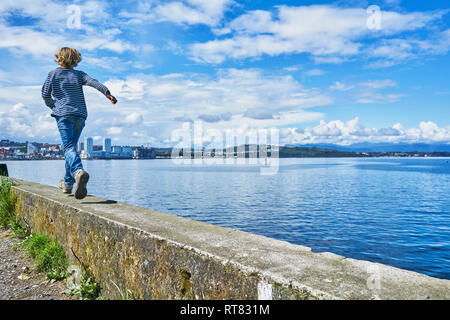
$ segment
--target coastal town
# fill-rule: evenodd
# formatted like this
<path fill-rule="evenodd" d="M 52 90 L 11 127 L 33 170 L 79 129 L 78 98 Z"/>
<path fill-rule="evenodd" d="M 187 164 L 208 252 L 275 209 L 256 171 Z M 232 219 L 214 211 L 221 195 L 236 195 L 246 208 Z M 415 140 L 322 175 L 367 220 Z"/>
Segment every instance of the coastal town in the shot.
<path fill-rule="evenodd" d="M 114 159 L 170 159 L 172 156 L 172 148 L 158 148 L 152 147 L 148 144 L 139 146 L 126 146 L 112 145 L 111 138 L 104 138 L 101 145 L 95 145 L 93 137 L 86 137 L 83 142 L 79 142 L 77 146 L 77 150 L 83 160 Z M 338 158 L 347 157 L 450 157 L 450 152 L 420 152 L 416 151 L 412 152 L 359 152 L 341 151 L 316 147 L 305 147 L 279 146 L 278 153 L 279 158 L 310 158 L 321 157 L 330 158 L 334 157 Z M 61 144 L 42 143 L 34 142 L 16 142 L 8 140 L 0 140 L 0 160 L 60 160 L 64 159 L 64 153 Z M 214 149 L 191 150 L 184 155 L 192 158 L 217 157 L 243 157 L 247 158 L 252 156 L 252 151 L 257 150 L 256 156 L 260 158 L 259 151 L 261 146 L 253 146 L 253 149 L 248 145 L 238 147 L 230 147 L 222 151 Z M 269 145 L 266 151 L 269 157 L 271 156 L 271 149 Z M 183 152 L 181 149 L 178 156 L 183 158 Z"/>
<path fill-rule="evenodd" d="M 156 149 L 148 146 L 111 146 L 111 138 L 103 138 L 103 145 L 94 145 L 93 138 L 88 137 L 82 142 L 78 142 L 77 149 L 83 159 L 87 160 L 94 159 L 151 159 L 163 157 L 162 155 L 158 154 Z M 8 140 L 0 140 L 0 160 L 57 160 L 64 159 L 64 152 L 61 144 L 56 144 L 32 142 L 16 142 Z"/>

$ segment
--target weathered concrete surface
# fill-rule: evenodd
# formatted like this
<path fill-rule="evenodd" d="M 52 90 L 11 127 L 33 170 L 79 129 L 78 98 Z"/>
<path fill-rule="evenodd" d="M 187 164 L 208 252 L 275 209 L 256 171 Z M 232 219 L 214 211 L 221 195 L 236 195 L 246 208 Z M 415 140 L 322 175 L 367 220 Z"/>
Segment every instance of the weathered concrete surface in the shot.
<path fill-rule="evenodd" d="M 433 278 L 428 276 L 379 264 L 351 259 L 329 253 L 312 253 L 309 248 L 253 234 L 200 222 L 91 196 L 80 201 L 63 194 L 58 188 L 18 180 L 19 185 L 12 188 L 17 200 L 17 209 L 20 216 L 36 231 L 44 232 L 61 243 L 70 259 L 75 262 L 79 260 L 94 276 L 103 288 L 102 294 L 109 298 L 121 298 L 119 290 L 123 292 L 127 289 L 144 299 L 450 299 L 450 281 Z"/>

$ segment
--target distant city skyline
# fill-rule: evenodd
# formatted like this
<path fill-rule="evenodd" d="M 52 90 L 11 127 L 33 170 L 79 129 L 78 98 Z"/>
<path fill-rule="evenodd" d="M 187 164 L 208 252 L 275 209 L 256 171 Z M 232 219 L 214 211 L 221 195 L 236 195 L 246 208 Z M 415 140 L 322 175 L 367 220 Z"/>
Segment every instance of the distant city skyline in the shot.
<path fill-rule="evenodd" d="M 111 145 L 138 145 L 146 143 L 159 147 L 172 146 L 171 134 L 187 123 L 203 121 L 205 127 L 219 130 L 236 129 L 245 134 L 256 128 L 274 127 L 280 129 L 280 145 L 323 143 L 345 145 L 355 143 L 450 143 L 449 87 L 446 70 L 450 68 L 450 14 L 448 1 L 404 1 L 400 0 L 348 1 L 299 1 L 184 0 L 140 2 L 134 1 L 81 0 L 74 3 L 81 11 L 80 25 L 69 24 L 68 2 L 53 0 L 6 2 L 0 6 L 0 27 L 2 31 L 0 71 L 0 139 L 60 142 L 55 121 L 41 99 L 40 90 L 47 73 L 56 67 L 53 53 L 62 46 L 71 46 L 81 51 L 84 59 L 77 68 L 104 82 L 118 99 L 118 104 L 110 105 L 95 89 L 85 88 L 89 114 L 83 134 L 91 137 L 97 145 L 105 135 L 111 138 Z"/>
<path fill-rule="evenodd" d="M 156 157 L 156 151 L 147 144 L 138 146 L 121 146 L 117 145 L 111 146 L 111 138 L 103 138 L 103 145 L 94 145 L 92 137 L 86 137 L 84 142 L 77 143 L 77 152 L 79 152 L 82 159 L 151 159 Z M 61 159 L 64 157 L 63 149 L 61 144 L 46 143 L 31 141 L 20 142 L 6 139 L 0 139 L 0 159 L 24 160 Z"/>

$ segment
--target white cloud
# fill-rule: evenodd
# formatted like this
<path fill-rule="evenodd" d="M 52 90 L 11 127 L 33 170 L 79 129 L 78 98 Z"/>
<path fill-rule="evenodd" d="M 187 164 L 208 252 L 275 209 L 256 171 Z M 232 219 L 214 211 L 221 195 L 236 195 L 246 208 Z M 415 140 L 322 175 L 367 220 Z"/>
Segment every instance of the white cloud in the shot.
<path fill-rule="evenodd" d="M 138 125 L 143 122 L 143 116 L 138 112 L 133 112 L 126 116 L 124 122 L 128 125 Z"/>
<path fill-rule="evenodd" d="M 127 127 L 133 127 L 135 128 L 143 123 L 144 119 L 143 115 L 138 111 L 134 111 L 124 117 L 126 118 L 119 118 L 112 121 L 113 126 L 118 127 L 126 126 Z"/>
<path fill-rule="evenodd" d="M 306 70 L 305 75 L 310 76 L 320 76 L 325 74 L 326 72 L 324 70 L 318 69 L 312 69 L 307 71 Z"/>
<path fill-rule="evenodd" d="M 225 13 L 235 1 L 231 0 L 186 0 L 184 1 L 179 1 L 161 2 L 154 5 L 150 4 L 144 5 L 140 4 L 137 11 L 121 11 L 120 16 L 130 19 L 128 22 L 142 24 L 142 23 L 167 22 L 171 22 L 176 24 L 187 25 L 204 24 L 213 27 L 219 24 L 223 18 Z"/>
<path fill-rule="evenodd" d="M 255 10 L 242 15 L 230 22 L 227 28 L 228 32 L 234 31 L 238 33 L 251 34 L 249 35 L 269 32 L 273 32 L 276 30 L 271 29 L 273 17 L 271 12 L 262 10 Z"/>
<path fill-rule="evenodd" d="M 3 0 L 0 5 L 0 17 L 31 17 L 35 20 L 34 23 L 39 29 L 48 33 L 61 33 L 67 30 L 68 23 L 73 15 L 70 7 L 78 7 L 80 15 L 80 24 L 76 26 L 76 29 L 91 33 L 98 32 L 98 22 L 101 21 L 104 25 L 111 17 L 106 11 L 107 2 L 101 1 L 86 1 L 82 2 L 76 1 L 72 3 L 61 3 L 60 1 L 46 0 L 23 0 L 19 1 L 9 0 Z M 77 31 L 72 29 L 72 32 Z"/>
<path fill-rule="evenodd" d="M 359 85 L 375 89 L 380 89 L 388 87 L 393 87 L 397 86 L 396 82 L 392 80 L 388 79 L 384 79 L 386 80 L 372 80 L 359 83 L 361 84 Z"/>
<path fill-rule="evenodd" d="M 347 85 L 339 81 L 337 81 L 332 85 L 330 87 L 331 90 L 342 91 L 348 91 L 354 88 L 356 86 L 352 85 Z"/>
<path fill-rule="evenodd" d="M 450 126 L 441 128 L 433 122 L 421 122 L 417 128 L 404 129 L 402 125 L 398 123 L 388 128 L 368 128 L 361 124 L 357 117 L 349 121 L 345 122 L 340 120 L 336 120 L 328 122 L 321 121 L 319 125 L 302 129 L 294 128 L 288 128 L 282 129 L 280 134 L 281 144 L 297 144 L 326 143 L 344 145 L 365 142 L 375 143 L 379 142 L 402 143 L 450 143 Z"/>
<path fill-rule="evenodd" d="M 381 92 L 379 91 L 388 88 L 396 87 L 398 85 L 395 81 L 388 79 L 382 80 L 372 80 L 361 82 L 358 84 L 360 88 L 358 92 L 356 92 L 354 96 L 356 97 L 358 103 L 368 104 L 371 103 L 391 103 L 399 101 L 406 94 L 396 93 L 391 93 Z"/>
<path fill-rule="evenodd" d="M 47 114 L 44 109 L 36 112 L 36 109 L 27 106 L 23 103 L 16 103 L 18 104 L 10 105 L 5 108 L 0 106 L 0 136 L 2 137 L 17 138 L 23 140 L 35 139 L 38 132 L 39 137 L 44 139 L 48 138 L 52 138 L 57 130 L 56 121 Z"/>
<path fill-rule="evenodd" d="M 77 4 L 81 10 L 81 24 L 79 29 L 69 29 L 67 23 L 70 14 L 67 10 L 68 6 L 55 1 L 32 0 L 16 1 L 5 1 L 0 2 L 0 32 L 2 36 L 0 40 L 0 48 L 8 49 L 18 55 L 29 54 L 36 58 L 46 57 L 50 60 L 57 49 L 63 46 L 69 46 L 88 51 L 103 49 L 118 53 L 137 50 L 135 46 L 119 38 L 121 31 L 110 22 L 110 16 L 103 6 L 106 2 L 89 1 Z M 15 26 L 9 24 L 7 18 L 34 18 L 33 23 L 29 25 Z M 102 24 L 97 23 L 102 20 Z"/>
<path fill-rule="evenodd" d="M 170 137 L 170 132 L 185 120 L 202 120 L 216 128 L 239 127 L 244 124 L 259 127 L 295 124 L 318 119 L 323 116 L 321 113 L 309 111 L 308 108 L 328 105 L 333 101 L 331 96 L 317 89 L 305 88 L 290 75 L 280 74 L 266 74 L 260 69 L 224 69 L 211 76 L 204 74 L 185 74 L 149 75 L 140 74 L 121 79 L 112 79 L 104 83 L 119 100 L 118 104 L 113 105 L 94 89 L 86 87 L 85 92 L 89 115 L 84 131 L 85 135 L 120 135 L 120 139 L 134 141 L 133 133 L 137 131 L 145 136 L 135 136 L 140 141 L 157 137 L 161 141 Z M 10 86 L 0 88 L 0 111 L 5 117 L 12 118 L 14 113 L 9 107 L 20 103 L 27 107 L 32 120 L 31 114 L 48 117 L 50 110 L 44 106 L 40 93 L 41 86 Z M 14 115 L 15 123 L 27 124 L 31 128 L 28 132 L 36 137 L 41 137 L 44 131 L 35 128 L 25 121 L 29 117 L 18 118 Z M 51 135 L 58 141 L 58 134 L 54 129 Z"/>
<path fill-rule="evenodd" d="M 397 83 L 390 79 L 380 79 L 378 80 L 369 80 L 351 84 L 337 81 L 329 87 L 330 90 L 341 94 L 346 94 L 353 100 L 358 103 L 366 104 L 375 103 L 391 103 L 399 101 L 406 94 L 395 92 L 387 92 L 387 91 L 397 87 Z"/>
<path fill-rule="evenodd" d="M 443 140 L 449 139 L 450 137 L 448 128 L 439 128 L 438 125 L 430 121 L 426 122 L 421 122 L 418 129 L 419 135 L 425 139 L 438 140 L 438 141 Z M 416 132 L 415 130 L 411 132 Z"/>
<path fill-rule="evenodd" d="M 399 100 L 406 95 L 402 94 L 385 94 L 377 93 L 369 91 L 364 91 L 366 92 L 362 92 L 357 95 L 357 102 L 360 103 L 364 104 L 377 103 L 391 103 L 399 101 Z"/>
<path fill-rule="evenodd" d="M 380 58 L 378 57 L 387 58 L 391 60 L 404 59 L 411 57 L 413 54 L 413 46 L 411 41 L 404 39 L 389 39 L 387 40 L 382 40 L 381 43 L 374 46 L 368 50 L 369 54 L 373 57 Z"/>
<path fill-rule="evenodd" d="M 233 86 L 233 75 L 225 74 L 215 79 L 197 79 L 193 81 L 183 77 L 157 77 L 146 79 L 144 88 L 145 94 L 139 101 L 119 99 L 119 107 L 111 107 L 101 96 L 90 93 L 87 98 L 89 117 L 82 136 L 94 136 L 98 138 L 112 136 L 117 144 L 140 144 L 150 142 L 155 145 L 171 145 L 169 138 L 173 130 L 180 129 L 183 122 L 173 121 L 177 115 L 185 118 L 180 121 L 188 121 L 187 116 L 194 120 L 203 120 L 205 130 L 211 128 L 223 133 L 228 129 L 235 129 L 248 136 L 253 129 L 265 127 L 280 127 L 280 144 L 332 143 L 341 145 L 363 142 L 450 143 L 450 126 L 442 127 L 431 121 L 423 121 L 415 128 L 404 128 L 400 123 L 384 128 L 374 128 L 366 127 L 356 118 L 345 122 L 340 120 L 322 121 L 317 125 L 299 129 L 297 123 L 321 120 L 324 115 L 304 110 L 308 104 L 295 108 L 285 104 L 286 110 L 270 109 L 271 104 L 277 101 L 273 96 L 265 107 L 257 110 L 278 110 L 278 116 L 272 118 L 246 114 L 250 109 L 242 108 L 242 104 L 236 106 L 239 96 L 229 96 L 229 101 L 224 97 L 240 85 Z M 50 110 L 40 102 L 40 87 L 10 87 L 8 91 L 0 91 L 0 136 L 18 140 L 58 142 L 60 139 L 55 120 L 49 116 Z M 170 94 L 164 98 L 153 94 L 147 89 L 164 78 L 168 86 L 173 80 L 179 89 L 185 87 L 176 99 L 171 100 Z M 200 96 L 202 91 L 207 99 L 213 97 L 223 89 L 223 95 L 216 100 L 206 100 L 212 103 L 224 103 L 224 108 L 215 107 L 211 108 L 198 104 L 194 105 L 186 94 L 193 88 L 198 92 L 193 96 Z M 276 78 L 263 78 L 258 81 L 248 74 L 247 83 L 255 81 L 255 87 L 267 80 L 268 87 Z M 259 105 L 258 100 L 248 99 L 248 103 Z M 228 86 L 223 86 L 219 91 L 217 83 L 228 83 Z M 10 102 L 14 96 L 21 102 L 15 103 Z M 258 95 L 258 90 L 252 93 Z M 166 102 L 159 107 L 160 102 Z M 264 100 L 268 96 L 260 98 Z"/>
<path fill-rule="evenodd" d="M 391 67 L 405 61 L 409 61 L 413 59 L 420 58 L 429 55 L 436 55 L 445 54 L 450 51 L 450 29 L 437 32 L 431 37 L 426 39 L 421 39 L 417 37 L 403 38 L 396 38 L 384 39 L 379 42 L 368 47 L 366 51 L 371 58 L 378 59 L 368 65 L 369 68 Z"/>
<path fill-rule="evenodd" d="M 345 62 L 351 61 L 351 59 L 347 57 L 328 56 L 314 56 L 312 57 L 316 65 L 317 64 L 341 64 Z"/>
<path fill-rule="evenodd" d="M 43 24 L 48 24 L 46 28 L 52 28 L 56 25 L 60 26 L 64 21 L 64 24 L 68 16 L 66 13 L 67 6 L 54 1 L 38 0 L 24 0 L 20 1 L 10 0 L 2 0 L 0 4 L 0 16 L 9 16 L 14 14 L 18 14 L 29 17 L 33 17 L 37 18 L 41 20 Z"/>
<path fill-rule="evenodd" d="M 35 56 L 39 56 L 48 55 L 50 58 L 60 44 L 64 43 L 63 37 L 59 35 L 52 35 L 37 31 L 32 30 L 27 27 L 10 27 L 0 24 L 0 33 L 3 35 L 0 39 L 0 48 L 13 49 L 15 53 L 22 54 L 26 53 Z"/>
<path fill-rule="evenodd" d="M 112 128 L 108 128 L 106 131 L 108 135 L 118 135 L 122 133 L 123 129 L 120 127 L 110 127 Z"/>
<path fill-rule="evenodd" d="M 241 59 L 266 55 L 272 56 L 293 53 L 310 53 L 318 63 L 340 63 L 346 59 L 362 53 L 365 49 L 362 41 L 366 39 L 377 39 L 382 36 L 389 36 L 404 32 L 417 30 L 425 27 L 428 23 L 441 18 L 444 12 L 434 12 L 428 13 L 416 12 L 404 14 L 390 11 L 382 11 L 382 29 L 376 31 L 370 30 L 367 26 L 368 15 L 366 10 L 357 8 L 342 8 L 325 5 L 317 5 L 293 7 L 283 5 L 277 7 L 276 14 L 260 10 L 248 12 L 230 22 L 223 30 L 233 32 L 233 36 L 225 39 L 218 39 L 202 43 L 196 43 L 191 46 L 192 60 L 209 63 L 221 63 L 227 59 Z"/>
<path fill-rule="evenodd" d="M 332 102 L 332 98 L 317 90 L 305 88 L 290 76 L 265 74 L 258 69 L 242 70 L 231 69 L 221 71 L 213 77 L 202 75 L 172 74 L 160 76 L 156 75 L 137 75 L 121 80 L 111 80 L 106 83 L 119 100 L 119 104 L 113 106 L 98 92 L 86 88 L 86 98 L 89 112 L 89 116 L 83 135 L 105 137 L 110 135 L 117 139 L 117 144 L 138 144 L 149 142 L 159 145 L 167 144 L 172 131 L 180 127 L 184 121 L 204 120 L 205 129 L 214 128 L 222 132 L 233 127 L 247 133 L 256 128 L 269 127 L 280 127 L 281 143 L 330 143 L 347 144 L 366 141 L 371 142 L 450 142 L 450 127 L 441 128 L 432 122 L 421 122 L 417 128 L 406 129 L 399 123 L 387 128 L 367 128 L 360 123 L 358 118 L 345 122 L 338 120 L 326 122 L 322 120 L 318 125 L 301 129 L 297 129 L 298 123 L 316 121 L 323 119 L 323 114 L 309 111 L 309 107 L 326 105 Z M 24 140 L 49 141 L 59 142 L 59 136 L 54 119 L 49 116 L 50 110 L 45 107 L 40 97 L 40 86 L 9 87 L 0 89 L 0 136 Z M 371 90 L 384 90 L 395 86 L 395 82 L 385 79 L 367 81 L 355 84 L 353 90 L 358 90 L 364 86 Z M 344 90 L 351 85 L 343 83 L 335 83 L 335 89 Z"/>
<path fill-rule="evenodd" d="M 32 29 L 28 27 L 11 27 L 0 24 L 0 32 L 2 36 L 0 39 L 0 48 L 11 49 L 17 54 L 30 54 L 36 57 L 48 56 L 50 60 L 54 54 L 61 46 L 69 46 L 90 51 L 101 49 L 105 49 L 113 52 L 120 53 L 127 51 L 132 51 L 136 50 L 135 46 L 125 41 L 119 39 L 115 39 L 115 35 L 108 34 L 106 31 L 102 34 L 98 35 L 81 35 L 78 40 L 70 40 L 61 34 L 38 31 Z"/>
<path fill-rule="evenodd" d="M 330 97 L 315 89 L 306 89 L 290 76 L 286 75 L 265 75 L 261 70 L 253 69 L 242 70 L 234 69 L 220 70 L 215 77 L 200 75 L 185 75 L 181 74 L 160 76 L 144 75 L 129 77 L 125 80 L 113 80 L 106 83 L 114 93 L 128 104 L 135 106 L 137 101 L 142 105 L 141 109 L 147 105 L 153 110 L 162 110 L 171 118 L 196 119 L 201 117 L 210 121 L 215 120 L 228 121 L 232 115 L 245 115 L 251 119 L 256 110 L 261 110 L 272 116 L 285 112 L 298 111 L 309 107 L 325 105 L 332 101 Z M 253 119 L 261 119 L 258 115 Z"/>
<path fill-rule="evenodd" d="M 167 4 L 157 6 L 154 10 L 155 10 L 155 16 L 157 16 L 158 21 L 168 21 L 180 24 L 186 23 L 189 24 L 200 24 L 215 25 L 215 18 L 210 16 L 194 8 L 187 6 L 180 2 L 172 2 Z"/>

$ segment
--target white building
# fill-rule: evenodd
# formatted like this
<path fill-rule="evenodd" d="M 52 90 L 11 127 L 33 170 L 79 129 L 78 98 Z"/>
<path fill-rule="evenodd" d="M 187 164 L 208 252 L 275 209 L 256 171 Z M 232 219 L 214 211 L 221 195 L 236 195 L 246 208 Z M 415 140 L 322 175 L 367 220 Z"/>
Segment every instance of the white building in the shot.
<path fill-rule="evenodd" d="M 38 151 L 38 147 L 36 146 L 32 143 L 28 142 L 27 145 L 27 154 L 31 154 L 39 152 Z"/>
<path fill-rule="evenodd" d="M 93 144 L 93 139 L 90 137 L 85 139 L 84 148 L 80 155 L 82 159 L 133 159 L 133 152 L 132 147 L 126 146 L 127 147 L 117 146 L 111 146 L 111 139 L 106 137 L 103 141 L 103 150 L 94 151 Z"/>
<path fill-rule="evenodd" d="M 110 153 L 111 151 L 111 139 L 109 138 L 105 138 L 103 142 L 103 151 L 107 152 L 105 153 Z"/>
<path fill-rule="evenodd" d="M 83 149 L 84 151 L 84 143 L 82 142 L 78 142 L 77 147 L 77 152 L 78 152 L 80 153 Z"/>
<path fill-rule="evenodd" d="M 90 137 L 89 137 L 85 139 L 84 147 L 84 151 L 88 154 L 92 153 L 93 151 L 93 139 Z"/>
<path fill-rule="evenodd" d="M 122 154 L 131 155 L 132 157 L 133 152 L 132 147 L 127 146 L 123 146 L 122 149 Z"/>
<path fill-rule="evenodd" d="M 122 153 L 122 147 L 120 146 L 112 146 L 112 152 L 115 153 Z"/>

